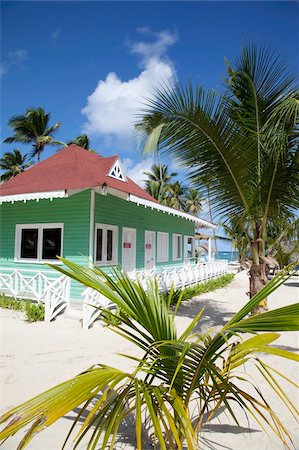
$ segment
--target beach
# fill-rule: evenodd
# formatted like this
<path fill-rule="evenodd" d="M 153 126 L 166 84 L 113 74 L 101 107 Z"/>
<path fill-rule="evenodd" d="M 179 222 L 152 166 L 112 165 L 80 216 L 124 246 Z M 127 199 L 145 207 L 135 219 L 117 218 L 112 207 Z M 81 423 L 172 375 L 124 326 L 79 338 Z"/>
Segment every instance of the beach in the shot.
<path fill-rule="evenodd" d="M 76 375 L 94 364 L 101 363 L 127 370 L 135 364 L 116 353 L 139 355 L 133 345 L 97 322 L 88 330 L 83 330 L 79 321 L 60 317 L 52 323 L 27 323 L 20 312 L 1 310 L 1 377 L 2 381 L 1 400 L 1 412 L 5 411 L 49 388 Z M 233 423 L 224 408 L 205 428 L 202 434 L 202 449 L 263 450 L 276 450 L 285 448 L 270 430 L 268 436 L 251 417 L 245 417 L 242 411 L 236 411 L 240 423 L 240 427 Z M 222 326 L 241 307 L 247 302 L 248 280 L 247 275 L 244 271 L 239 273 L 228 287 L 206 294 L 181 305 L 176 321 L 179 330 L 183 330 L 204 305 L 205 309 L 202 319 L 196 328 L 202 333 Z M 57 450 L 61 448 L 76 413 L 70 412 L 66 417 L 56 422 L 53 426 L 36 436 L 26 448 L 30 450 Z M 299 434 L 298 425 L 286 407 L 281 404 L 258 372 L 250 365 L 250 373 L 266 398 L 292 437 L 294 448 L 299 449 Z M 299 278 L 293 277 L 269 297 L 269 308 L 274 309 L 298 301 L 299 287 Z M 271 355 L 263 355 L 263 360 L 298 383 L 299 379 L 296 362 Z M 286 350 L 296 351 L 298 347 L 299 333 L 284 332 L 275 344 Z M 115 449 L 134 449 L 134 429 L 129 426 L 124 428 L 124 434 L 115 445 Z M 286 393 L 298 408 L 298 390 L 283 379 L 279 379 Z M 18 435 L 7 440 L 2 448 L 6 450 L 17 449 L 17 444 L 25 432 L 21 431 Z M 77 448 L 86 448 L 84 443 Z M 66 448 L 72 448 L 71 441 Z"/>

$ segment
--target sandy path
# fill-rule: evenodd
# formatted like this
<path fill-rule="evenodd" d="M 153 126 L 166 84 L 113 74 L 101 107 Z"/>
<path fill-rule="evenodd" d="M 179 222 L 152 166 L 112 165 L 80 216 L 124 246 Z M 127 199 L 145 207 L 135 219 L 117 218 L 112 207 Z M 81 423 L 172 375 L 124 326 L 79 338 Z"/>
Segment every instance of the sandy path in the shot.
<path fill-rule="evenodd" d="M 1 310 L 1 321 L 0 365 L 1 371 L 1 410 L 5 410 L 68 378 L 99 362 L 126 369 L 132 364 L 114 353 L 136 353 L 136 348 L 106 328 L 102 328 L 98 323 L 88 331 L 82 330 L 79 323 L 68 319 L 60 319 L 50 324 L 41 323 L 29 324 L 22 320 L 22 315 L 15 312 Z M 243 414 L 239 414 L 242 430 L 230 422 L 224 410 L 207 428 L 203 434 L 202 449 L 213 449 L 275 450 L 285 448 L 272 434 L 268 437 L 252 419 L 249 424 Z M 220 326 L 248 300 L 245 294 L 247 287 L 246 275 L 244 272 L 237 275 L 229 287 L 204 296 L 182 306 L 177 321 L 178 330 L 184 329 L 201 307 L 205 305 L 205 314 L 200 326 L 202 332 Z M 57 422 L 50 428 L 36 437 L 27 448 L 31 450 L 59 450 L 74 414 L 70 413 L 67 417 Z M 256 380 L 266 397 L 271 399 L 271 405 L 280 416 L 293 438 L 295 449 L 299 449 L 299 430 L 290 413 L 275 400 L 269 388 L 261 379 L 258 373 L 252 372 Z M 269 301 L 270 309 L 298 301 L 299 279 L 288 282 L 272 295 Z M 277 342 L 284 348 L 294 350 L 298 348 L 298 333 L 283 333 Z M 295 364 L 289 360 L 281 360 L 279 369 L 292 378 L 298 380 L 298 371 Z M 283 383 L 286 391 L 299 407 L 298 394 L 295 388 Z M 16 449 L 21 433 L 18 438 L 14 437 L 6 442 L 2 448 L 9 450 Z M 278 358 L 268 355 L 264 357 L 270 365 L 277 366 Z M 116 445 L 114 449 L 123 448 L 135 448 L 123 441 Z"/>

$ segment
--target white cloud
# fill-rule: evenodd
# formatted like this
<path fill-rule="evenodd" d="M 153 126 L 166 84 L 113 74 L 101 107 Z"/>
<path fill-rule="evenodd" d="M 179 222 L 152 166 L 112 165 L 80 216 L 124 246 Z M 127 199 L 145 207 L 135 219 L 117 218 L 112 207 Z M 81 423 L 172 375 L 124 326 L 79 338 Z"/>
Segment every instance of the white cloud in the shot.
<path fill-rule="evenodd" d="M 51 40 L 53 44 L 56 44 L 59 40 L 60 39 L 62 30 L 59 28 L 57 29 L 52 31 L 51 34 Z"/>
<path fill-rule="evenodd" d="M 23 49 L 17 49 L 19 50 L 9 52 L 8 55 L 8 59 L 10 64 L 13 65 L 20 65 L 24 63 L 28 58 L 27 50 Z"/>
<path fill-rule="evenodd" d="M 124 167 L 125 174 L 141 187 L 144 188 L 145 184 L 146 175 L 144 175 L 144 171 L 150 171 L 151 167 L 154 162 L 154 161 L 153 157 L 149 157 L 141 161 L 136 164 L 133 160 L 129 158 L 125 158 L 122 162 Z"/>
<path fill-rule="evenodd" d="M 105 79 L 99 81 L 96 88 L 92 94 L 88 97 L 86 107 L 81 111 L 87 120 L 83 126 L 83 131 L 92 134 L 104 136 L 111 135 L 117 138 L 124 138 L 132 135 L 134 123 L 144 107 L 146 99 L 153 98 L 154 94 L 154 88 L 159 86 L 163 83 L 170 84 L 174 81 L 176 76 L 174 67 L 170 61 L 163 57 L 168 48 L 176 42 L 177 36 L 168 31 L 164 31 L 157 33 L 152 33 L 147 27 L 138 31 L 142 33 L 155 38 L 153 42 L 144 42 L 142 41 L 128 44 L 132 53 L 140 55 L 142 59 L 142 70 L 137 76 L 127 81 L 123 80 L 114 72 L 110 72 Z"/>
<path fill-rule="evenodd" d="M 13 67 L 23 68 L 25 67 L 25 63 L 28 59 L 28 57 L 27 50 L 23 49 L 17 49 L 19 50 L 9 52 L 6 60 L 3 61 L 0 65 L 0 76 L 1 76 L 7 73 Z"/>

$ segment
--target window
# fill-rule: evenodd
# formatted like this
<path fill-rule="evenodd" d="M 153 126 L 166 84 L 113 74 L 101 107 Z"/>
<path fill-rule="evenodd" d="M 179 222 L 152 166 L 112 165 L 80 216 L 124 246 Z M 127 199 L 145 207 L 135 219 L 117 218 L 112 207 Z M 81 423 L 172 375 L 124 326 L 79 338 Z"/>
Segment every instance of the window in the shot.
<path fill-rule="evenodd" d="M 95 257 L 96 263 L 104 265 L 111 264 L 118 264 L 118 227 L 113 225 L 101 224 L 96 224 L 95 249 Z"/>
<path fill-rule="evenodd" d="M 62 255 L 62 244 L 63 224 L 51 224 L 21 224 L 16 225 L 15 252 L 15 260 L 18 261 L 43 262 L 56 260 L 56 257 Z"/>
<path fill-rule="evenodd" d="M 180 260 L 182 257 L 182 235 L 178 234 L 173 234 L 172 249 L 172 259 L 175 260 Z"/>
<path fill-rule="evenodd" d="M 162 232 L 158 232 L 157 235 L 157 262 L 165 262 L 169 260 L 169 237 L 168 233 Z"/>
<path fill-rule="evenodd" d="M 184 253 L 185 255 L 185 259 L 189 259 L 194 258 L 195 254 L 195 248 L 194 241 L 194 237 L 190 236 L 185 236 L 185 249 Z"/>

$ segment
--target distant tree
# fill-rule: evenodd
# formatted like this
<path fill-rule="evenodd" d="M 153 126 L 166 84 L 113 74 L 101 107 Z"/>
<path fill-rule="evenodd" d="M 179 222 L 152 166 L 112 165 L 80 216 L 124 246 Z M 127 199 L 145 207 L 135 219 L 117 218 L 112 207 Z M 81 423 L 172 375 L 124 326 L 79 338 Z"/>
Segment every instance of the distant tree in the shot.
<path fill-rule="evenodd" d="M 27 154 L 23 155 L 21 153 L 18 149 L 15 149 L 11 152 L 6 152 L 3 156 L 0 161 L 0 169 L 5 171 L 1 176 L 1 181 L 6 181 L 11 178 L 14 177 L 25 170 L 25 169 L 31 165 L 31 163 L 27 161 Z"/>
<path fill-rule="evenodd" d="M 158 201 L 163 204 L 167 201 L 165 200 L 167 192 L 167 187 L 170 183 L 173 177 L 177 175 L 175 172 L 168 173 L 168 165 L 161 165 L 153 164 L 150 172 L 146 171 L 144 173 L 148 178 L 146 181 L 145 190 L 151 195 Z"/>
<path fill-rule="evenodd" d="M 196 216 L 202 209 L 202 199 L 200 195 L 198 190 L 190 188 L 186 190 L 184 202 L 185 203 L 184 207 L 184 211 L 191 214 Z"/>
<path fill-rule="evenodd" d="M 170 184 L 167 186 L 168 196 L 168 205 L 176 209 L 183 211 L 186 209 L 186 195 L 187 189 L 183 184 L 183 183 L 179 181 L 175 181 L 174 183 Z"/>
<path fill-rule="evenodd" d="M 40 156 L 45 147 L 49 145 L 65 145 L 64 143 L 54 139 L 54 135 L 57 129 L 60 127 L 61 123 L 56 123 L 51 126 L 49 125 L 50 117 L 50 113 L 46 113 L 43 108 L 38 108 L 34 109 L 30 108 L 26 110 L 25 115 L 17 115 L 10 118 L 8 125 L 14 130 L 14 134 L 3 141 L 5 143 L 13 143 L 15 142 L 32 144 L 33 148 L 31 155 L 33 157 L 37 156 L 38 162 L 40 161 Z"/>
<path fill-rule="evenodd" d="M 72 140 L 67 143 L 68 146 L 74 144 L 75 144 L 81 147 L 90 151 L 95 152 L 94 150 L 90 149 L 90 142 L 89 138 L 87 134 L 83 134 L 76 137 L 76 138 Z"/>

